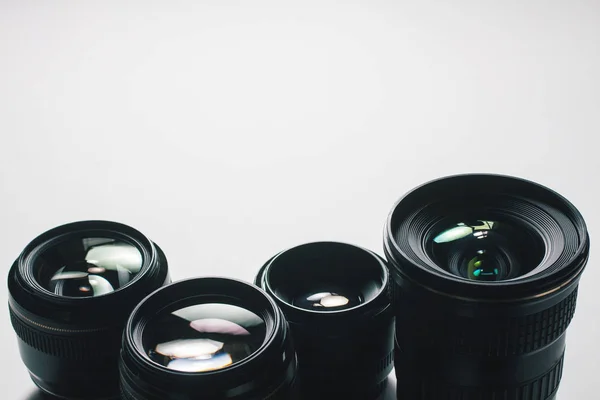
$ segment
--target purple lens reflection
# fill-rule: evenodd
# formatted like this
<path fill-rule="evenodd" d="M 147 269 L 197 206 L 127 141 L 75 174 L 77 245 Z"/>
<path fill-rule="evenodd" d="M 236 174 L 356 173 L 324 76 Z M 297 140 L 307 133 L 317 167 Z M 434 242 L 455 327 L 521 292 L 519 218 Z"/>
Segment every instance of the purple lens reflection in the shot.
<path fill-rule="evenodd" d="M 144 330 L 144 341 L 148 355 L 154 362 L 173 370 L 188 372 L 202 372 L 218 370 L 243 360 L 259 349 L 265 339 L 266 333 L 266 326 L 264 320 L 249 310 L 229 304 L 210 303 L 189 306 L 171 311 L 161 312 L 149 322 Z"/>

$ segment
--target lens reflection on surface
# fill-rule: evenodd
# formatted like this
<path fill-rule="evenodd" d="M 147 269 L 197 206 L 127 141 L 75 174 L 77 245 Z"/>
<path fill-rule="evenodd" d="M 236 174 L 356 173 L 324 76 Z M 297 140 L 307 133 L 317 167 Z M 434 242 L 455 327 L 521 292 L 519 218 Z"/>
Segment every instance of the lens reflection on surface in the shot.
<path fill-rule="evenodd" d="M 505 222 L 486 220 L 477 220 L 469 222 L 461 222 L 451 225 L 439 230 L 433 238 L 431 246 L 434 261 L 441 267 L 456 275 L 470 280 L 487 281 L 499 281 L 519 276 L 527 269 L 533 269 L 543 258 L 543 246 L 526 230 Z"/>
<path fill-rule="evenodd" d="M 298 307 L 309 310 L 330 311 L 340 310 L 354 307 L 362 303 L 363 301 L 362 297 L 357 294 L 349 294 L 340 289 L 341 290 L 320 291 L 301 294 L 293 299 L 292 304 Z"/>
<path fill-rule="evenodd" d="M 209 303 L 195 305 L 158 315 L 150 321 L 144 331 L 144 341 L 148 355 L 153 361 L 170 369 L 186 372 L 205 372 L 221 369 L 240 361 L 251 355 L 261 346 L 266 334 L 266 327 L 264 322 L 260 317 L 248 310 L 228 304 Z"/>
<path fill-rule="evenodd" d="M 43 251 L 34 262 L 38 282 L 45 288 L 54 294 L 72 297 L 92 297 L 110 293 L 128 284 L 141 269 L 143 262 L 141 252 L 134 246 L 126 242 L 110 238 L 73 238 L 59 243 Z"/>

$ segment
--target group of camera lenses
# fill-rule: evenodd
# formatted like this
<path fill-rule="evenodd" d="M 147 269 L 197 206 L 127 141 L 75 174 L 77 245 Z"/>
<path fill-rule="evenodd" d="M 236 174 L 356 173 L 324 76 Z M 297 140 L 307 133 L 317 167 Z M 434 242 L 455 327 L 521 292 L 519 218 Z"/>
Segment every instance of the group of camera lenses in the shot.
<path fill-rule="evenodd" d="M 568 200 L 544 186 L 514 177 L 482 174 L 443 177 L 412 190 L 395 204 L 384 226 L 384 258 L 369 250 L 349 244 L 330 242 L 305 243 L 274 255 L 260 268 L 253 284 L 234 279 L 207 277 L 170 282 L 166 256 L 159 246 L 135 229 L 115 222 L 87 221 L 60 226 L 37 237 L 26 247 L 13 264 L 8 277 L 10 318 L 18 339 L 19 352 L 34 382 L 43 392 L 62 399 L 182 400 L 187 399 L 375 399 L 383 393 L 390 371 L 395 367 L 399 400 L 542 400 L 555 399 L 563 369 L 566 331 L 574 313 L 579 280 L 589 255 L 589 239 L 583 217 Z"/>

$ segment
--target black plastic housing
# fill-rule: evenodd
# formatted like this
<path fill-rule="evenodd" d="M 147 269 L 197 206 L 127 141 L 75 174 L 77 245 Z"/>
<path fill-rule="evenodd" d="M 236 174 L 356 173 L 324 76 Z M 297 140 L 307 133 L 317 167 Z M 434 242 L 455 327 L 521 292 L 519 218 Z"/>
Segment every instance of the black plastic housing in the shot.
<path fill-rule="evenodd" d="M 160 248 L 140 232 L 126 225 L 107 221 L 82 221 L 68 224 L 52 229 L 37 237 L 24 249 L 11 268 L 8 277 L 10 319 L 17 336 L 20 353 L 34 383 L 44 392 L 63 399 L 119 399 L 118 360 L 122 331 L 130 312 L 140 300 L 159 287 L 170 282 L 166 257 Z M 34 278 L 33 263 L 37 254 L 58 241 L 66 239 L 75 235 L 96 235 L 123 239 L 134 244 L 142 252 L 143 264 L 139 273 L 127 286 L 107 295 L 83 298 L 63 297 L 46 290 Z"/>
<path fill-rule="evenodd" d="M 390 300 L 389 274 L 383 259 L 367 249 L 348 244 L 335 242 L 313 242 L 280 252 L 263 265 L 254 282 L 273 297 L 281 308 L 290 325 L 299 361 L 300 391 L 304 398 L 352 398 L 368 400 L 377 398 L 385 389 L 387 378 L 393 367 L 394 341 L 394 319 Z M 283 293 L 303 284 L 310 284 L 316 277 L 310 274 L 318 269 L 337 281 L 356 282 L 362 279 L 364 283 L 372 280 L 377 276 L 377 286 L 372 286 L 369 300 L 353 308 L 336 311 L 314 311 L 293 306 Z M 286 281 L 285 288 L 278 287 L 272 278 L 274 273 L 281 274 Z"/>
<path fill-rule="evenodd" d="M 180 281 L 159 289 L 143 300 L 132 313 L 123 334 L 122 354 L 120 364 L 122 398 L 136 400 L 160 400 L 171 399 L 176 400 L 198 398 L 206 399 L 257 400 L 293 399 L 296 394 L 294 387 L 296 380 L 297 361 L 288 325 L 281 311 L 274 302 L 264 291 L 250 284 L 234 279 L 214 277 L 206 277 Z M 160 311 L 176 304 L 196 304 L 200 303 L 223 303 L 241 307 L 250 311 L 261 317 L 266 322 L 266 337 L 261 347 L 245 359 L 220 370 L 205 372 L 183 372 L 169 369 L 152 361 L 144 350 L 143 336 L 145 327 L 150 319 Z"/>
<path fill-rule="evenodd" d="M 575 312 L 578 284 L 589 255 L 589 239 L 584 220 L 574 206 L 560 195 L 536 183 L 508 176 L 481 174 L 472 174 L 441 178 L 414 189 L 397 202 L 389 216 L 385 229 L 384 247 L 394 284 L 393 293 L 397 321 L 395 366 L 399 399 L 526 400 L 549 400 L 556 396 L 563 370 L 566 331 Z M 473 281 L 453 275 L 436 266 L 424 249 L 428 230 L 436 221 L 449 215 L 474 213 L 511 217 L 536 231 L 544 241 L 546 256 L 540 265 L 531 267 L 532 272 L 518 278 L 494 282 Z"/>

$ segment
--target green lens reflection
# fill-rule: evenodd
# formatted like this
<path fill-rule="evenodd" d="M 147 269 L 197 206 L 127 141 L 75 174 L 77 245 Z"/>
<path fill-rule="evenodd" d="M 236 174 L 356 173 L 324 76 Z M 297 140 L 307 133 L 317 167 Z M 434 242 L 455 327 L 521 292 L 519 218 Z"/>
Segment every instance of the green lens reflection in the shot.
<path fill-rule="evenodd" d="M 456 275 L 472 280 L 483 281 L 496 281 L 506 279 L 510 271 L 511 263 L 507 261 L 503 248 L 512 247 L 512 251 L 516 250 L 510 242 L 509 231 L 504 232 L 502 228 L 504 224 L 489 220 L 476 220 L 456 223 L 434 236 L 433 240 L 434 252 L 445 259 L 445 268 Z"/>
<path fill-rule="evenodd" d="M 486 257 L 485 250 L 479 250 L 477 255 L 469 260 L 467 268 L 467 278 L 474 280 L 489 280 L 496 281 L 499 274 L 499 267 Z"/>

